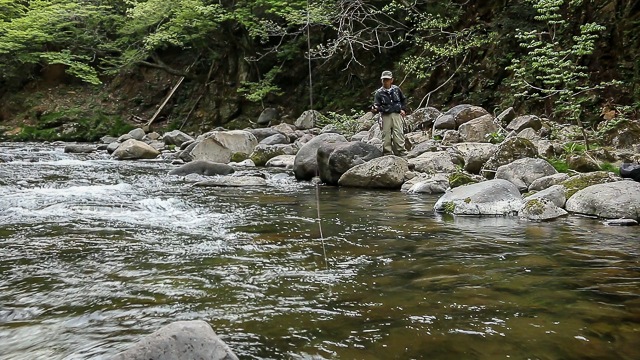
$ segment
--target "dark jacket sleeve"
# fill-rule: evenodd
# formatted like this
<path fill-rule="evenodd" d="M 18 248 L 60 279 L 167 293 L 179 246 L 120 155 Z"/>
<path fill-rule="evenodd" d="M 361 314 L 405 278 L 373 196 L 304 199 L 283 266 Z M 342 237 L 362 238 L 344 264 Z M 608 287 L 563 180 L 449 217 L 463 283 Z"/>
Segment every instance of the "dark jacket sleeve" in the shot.
<path fill-rule="evenodd" d="M 401 104 L 401 109 L 407 112 L 407 99 L 400 88 L 398 88 L 399 96 Z"/>
<path fill-rule="evenodd" d="M 380 91 L 376 91 L 374 95 L 374 106 L 377 111 L 380 112 L 382 111 L 381 104 L 382 106 L 382 101 Z"/>

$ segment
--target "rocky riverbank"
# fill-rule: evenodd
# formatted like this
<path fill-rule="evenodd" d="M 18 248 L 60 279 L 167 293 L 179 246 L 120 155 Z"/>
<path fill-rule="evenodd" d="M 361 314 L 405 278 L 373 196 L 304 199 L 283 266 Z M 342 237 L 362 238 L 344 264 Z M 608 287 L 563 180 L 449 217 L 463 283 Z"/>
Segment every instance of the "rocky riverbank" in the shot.
<path fill-rule="evenodd" d="M 532 115 L 517 116 L 511 108 L 494 117 L 483 108 L 471 105 L 459 105 L 443 113 L 434 108 L 420 109 L 406 119 L 410 132 L 406 134 L 410 147 L 408 157 L 383 156 L 380 127 L 371 113 L 356 120 L 357 132 L 348 136 L 333 126 L 317 127 L 321 115 L 314 111 L 306 111 L 292 124 L 280 123 L 275 112 L 266 110 L 256 123 L 261 127 L 239 130 L 216 129 L 194 137 L 177 130 L 161 134 L 136 129 L 117 138 L 104 137 L 99 145 L 68 144 L 64 151 L 73 152 L 107 151 L 118 160 L 153 159 L 160 158 L 179 166 L 171 173 L 183 176 L 192 173 L 217 177 L 213 180 L 197 182 L 201 186 L 267 186 L 260 171 L 231 174 L 236 168 L 280 167 L 291 171 L 299 181 L 306 181 L 317 177 L 326 185 L 399 190 L 410 193 L 444 194 L 435 205 L 435 210 L 456 215 L 489 215 L 518 216 L 532 220 L 547 220 L 573 213 L 612 219 L 629 219 L 624 224 L 637 222 L 640 218 L 640 183 L 619 176 L 619 169 L 624 166 L 623 176 L 636 177 L 640 160 L 640 124 L 630 121 L 605 125 L 596 134 L 575 126 L 561 126 Z M 597 137 L 610 146 L 584 146 Z"/>

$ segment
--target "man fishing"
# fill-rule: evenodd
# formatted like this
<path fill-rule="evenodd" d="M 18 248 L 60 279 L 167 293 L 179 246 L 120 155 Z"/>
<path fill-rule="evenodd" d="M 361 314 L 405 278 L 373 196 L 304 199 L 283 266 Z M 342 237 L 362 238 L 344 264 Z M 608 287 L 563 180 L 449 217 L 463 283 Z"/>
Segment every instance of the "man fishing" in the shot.
<path fill-rule="evenodd" d="M 375 113 L 380 113 L 382 120 L 383 142 L 383 152 L 385 155 L 392 154 L 399 156 L 406 156 L 404 132 L 403 134 L 403 128 L 404 117 L 406 114 L 406 98 L 399 87 L 393 84 L 393 77 L 391 71 L 383 71 L 381 77 L 382 87 L 376 90 L 374 97 L 374 104 L 371 109 Z"/>

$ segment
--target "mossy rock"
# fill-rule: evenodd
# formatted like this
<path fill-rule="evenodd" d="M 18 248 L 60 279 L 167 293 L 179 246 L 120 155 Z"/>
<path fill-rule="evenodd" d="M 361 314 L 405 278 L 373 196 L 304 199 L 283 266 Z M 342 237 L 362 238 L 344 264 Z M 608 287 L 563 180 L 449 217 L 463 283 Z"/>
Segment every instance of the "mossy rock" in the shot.
<path fill-rule="evenodd" d="M 569 168 L 576 171 L 585 173 L 588 172 L 596 171 L 600 170 L 600 166 L 595 160 L 588 156 L 584 154 L 577 155 L 572 155 L 567 157 L 567 164 Z"/>
<path fill-rule="evenodd" d="M 456 206 L 454 202 L 447 202 L 443 204 L 443 209 L 446 214 L 454 214 Z"/>
<path fill-rule="evenodd" d="M 527 201 L 526 202 L 524 206 L 524 207 L 529 214 L 536 215 L 541 215 L 544 213 L 545 207 L 543 203 L 538 199 L 531 199 Z"/>
<path fill-rule="evenodd" d="M 568 199 L 577 192 L 583 189 L 593 185 L 618 181 L 621 179 L 613 173 L 604 171 L 595 171 L 597 172 L 586 173 L 577 175 L 570 178 L 559 184 L 563 186 L 567 189 L 567 199 Z"/>
<path fill-rule="evenodd" d="M 508 164 L 516 160 L 524 158 L 534 158 L 538 156 L 538 152 L 537 148 L 530 140 L 519 137 L 513 137 L 509 138 L 499 145 L 497 150 L 485 164 L 480 172 L 486 179 L 493 179 L 495 176 L 495 172 L 500 166 Z"/>
<path fill-rule="evenodd" d="M 457 172 L 450 175 L 449 176 L 449 184 L 451 188 L 455 188 L 464 185 L 472 183 L 477 183 L 478 181 L 468 174 L 466 174 L 461 172 Z"/>
<path fill-rule="evenodd" d="M 241 152 L 236 152 L 232 154 L 231 157 L 230 161 L 233 162 L 241 162 L 249 158 L 249 154 L 248 154 Z"/>

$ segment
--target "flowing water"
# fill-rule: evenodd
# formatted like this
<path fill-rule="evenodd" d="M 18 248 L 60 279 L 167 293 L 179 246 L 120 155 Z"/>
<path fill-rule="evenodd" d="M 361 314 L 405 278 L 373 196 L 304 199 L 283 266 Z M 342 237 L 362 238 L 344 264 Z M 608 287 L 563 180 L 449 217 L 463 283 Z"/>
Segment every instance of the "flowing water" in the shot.
<path fill-rule="evenodd" d="M 270 173 L 268 187 L 247 189 L 191 187 L 196 178 L 166 175 L 175 166 L 159 161 L 117 162 L 102 154 L 79 155 L 63 153 L 62 144 L 0 144 L 0 204 L 0 359 L 106 359 L 164 325 L 177 320 L 203 319 L 244 359 L 640 359 L 640 230 L 636 227 L 608 227 L 596 219 L 570 217 L 547 223 L 526 222 L 515 218 L 483 218 L 439 216 L 431 209 L 438 197 L 390 192 L 321 187 L 319 193 L 324 241 L 320 240 L 314 185 L 296 182 L 286 173 Z"/>

